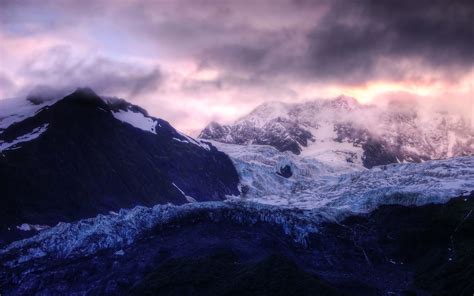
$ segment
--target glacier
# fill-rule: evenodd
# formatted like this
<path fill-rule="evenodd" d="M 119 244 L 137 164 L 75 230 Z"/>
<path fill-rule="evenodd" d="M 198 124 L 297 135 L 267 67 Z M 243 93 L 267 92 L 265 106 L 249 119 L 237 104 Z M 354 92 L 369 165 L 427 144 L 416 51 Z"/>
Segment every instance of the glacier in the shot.
<path fill-rule="evenodd" d="M 261 145 L 240 145 L 226 144 L 212 141 L 213 145 L 230 156 L 241 177 L 241 187 L 246 187 L 246 193 L 242 198 L 248 201 L 291 208 L 314 209 L 325 207 L 330 207 L 363 213 L 371 211 L 381 204 L 419 205 L 433 202 L 442 203 L 452 197 L 466 195 L 474 190 L 474 157 L 470 156 L 428 161 L 421 163 L 407 163 L 383 165 L 372 168 L 348 171 L 330 166 L 313 158 L 294 155 L 290 152 L 280 152 L 273 147 Z M 284 178 L 275 173 L 285 165 L 290 166 L 293 172 L 293 176 L 289 178 Z"/>
<path fill-rule="evenodd" d="M 331 215 L 323 212 L 299 211 L 252 203 L 227 201 L 225 202 L 206 202 L 185 204 L 181 206 L 171 205 L 158 205 L 151 208 L 139 206 L 129 210 L 123 209 L 116 214 L 104 215 L 99 215 L 95 218 L 85 219 L 72 223 L 61 223 L 51 228 L 42 231 L 30 238 L 14 242 L 0 250 L 0 259 L 6 266 L 13 267 L 31 260 L 47 256 L 55 259 L 77 257 L 90 255 L 106 249 L 114 249 L 118 251 L 131 244 L 138 238 L 154 228 L 173 223 L 185 219 L 205 219 L 216 223 L 225 220 L 240 224 L 270 223 L 279 226 L 285 234 L 293 238 L 295 242 L 305 246 L 308 235 L 319 232 L 316 221 L 322 221 L 330 219 Z"/>
<path fill-rule="evenodd" d="M 474 157 L 461 157 L 436 161 L 429 161 L 419 164 L 392 164 L 346 173 L 337 171 L 320 163 L 297 158 L 291 154 L 278 152 L 274 147 L 252 145 L 250 147 L 222 144 L 218 147 L 230 154 L 241 176 L 241 186 L 248 186 L 249 190 L 240 197 L 232 196 L 227 201 L 213 202 L 191 203 L 179 206 L 175 205 L 157 205 L 151 208 L 139 206 L 129 210 L 123 209 L 116 213 L 85 219 L 72 223 L 61 223 L 51 228 L 43 230 L 31 238 L 14 242 L 0 250 L 0 260 L 6 261 L 5 265 L 12 267 L 41 257 L 67 258 L 94 254 L 102 250 L 111 249 L 119 251 L 158 227 L 175 223 L 184 219 L 204 219 L 217 223 L 224 220 L 240 224 L 268 223 L 280 227 L 284 234 L 292 238 L 296 243 L 305 246 L 310 235 L 317 234 L 319 225 L 324 222 L 333 222 L 338 223 L 347 217 L 371 212 L 381 205 L 396 205 L 417 206 L 433 203 L 444 203 L 454 197 L 465 196 L 474 193 Z M 287 179 L 276 174 L 275 170 L 282 165 L 291 165 L 295 175 Z"/>

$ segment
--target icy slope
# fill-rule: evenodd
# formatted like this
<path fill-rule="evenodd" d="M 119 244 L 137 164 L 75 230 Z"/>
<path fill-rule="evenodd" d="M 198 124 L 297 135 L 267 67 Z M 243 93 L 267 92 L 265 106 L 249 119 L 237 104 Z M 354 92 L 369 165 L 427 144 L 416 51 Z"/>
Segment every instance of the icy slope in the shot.
<path fill-rule="evenodd" d="M 278 152 L 274 147 L 253 145 L 245 146 L 212 142 L 218 149 L 230 155 L 241 177 L 241 186 L 244 198 L 249 201 L 267 204 L 308 209 L 320 208 L 326 206 L 358 212 L 366 212 L 372 210 L 381 204 L 389 204 L 418 205 L 433 202 L 445 202 L 451 197 L 467 194 L 474 190 L 474 157 L 461 157 L 421 163 L 392 164 L 375 167 L 369 170 L 364 169 L 346 173 L 326 165 L 311 158 L 297 156 L 287 152 Z M 293 173 L 290 178 L 285 178 L 276 173 L 288 165 Z"/>

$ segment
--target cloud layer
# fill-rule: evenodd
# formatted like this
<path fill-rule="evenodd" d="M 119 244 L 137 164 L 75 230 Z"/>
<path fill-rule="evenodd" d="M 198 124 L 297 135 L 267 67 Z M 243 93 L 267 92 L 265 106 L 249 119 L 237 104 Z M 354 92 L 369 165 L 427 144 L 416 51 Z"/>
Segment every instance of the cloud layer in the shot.
<path fill-rule="evenodd" d="M 392 94 L 415 96 L 434 104 L 448 101 L 459 106 L 472 104 L 472 80 L 474 76 L 474 3 L 468 0 L 421 0 L 417 1 L 365 0 L 354 1 L 332 0 L 307 1 L 303 0 L 218 1 L 114 1 L 108 0 L 62 1 L 4 1 L 0 3 L 0 97 L 21 96 L 40 85 L 66 89 L 88 85 L 100 93 L 125 97 L 143 105 L 153 114 L 169 120 L 183 130 L 194 132 L 211 120 L 230 121 L 248 111 L 260 102 L 272 100 L 295 101 L 318 97 L 334 96 L 343 93 L 355 96 L 362 101 L 376 101 Z"/>

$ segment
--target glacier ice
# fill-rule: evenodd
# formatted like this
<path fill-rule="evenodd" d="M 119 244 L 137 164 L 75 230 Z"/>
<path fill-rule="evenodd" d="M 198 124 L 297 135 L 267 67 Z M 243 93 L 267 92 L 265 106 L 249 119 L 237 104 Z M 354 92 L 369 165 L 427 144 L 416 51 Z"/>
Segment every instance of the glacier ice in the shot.
<path fill-rule="evenodd" d="M 340 209 L 345 209 L 355 212 L 368 212 L 383 204 L 421 205 L 433 202 L 444 202 L 452 197 L 468 194 L 474 190 L 474 156 L 459 157 L 443 160 L 435 160 L 422 163 L 407 163 L 384 165 L 368 169 L 362 169 L 345 172 L 314 159 L 294 155 L 289 152 L 280 152 L 273 147 L 267 146 L 250 145 L 246 146 L 211 142 L 219 149 L 230 155 L 241 177 L 242 186 L 247 186 L 247 191 L 243 197 L 246 201 L 282 206 L 291 208 L 312 209 L 324 207 L 332 207 Z M 294 173 L 293 177 L 286 179 L 275 173 L 282 165 L 290 165 Z"/>
<path fill-rule="evenodd" d="M 102 215 L 72 223 L 59 223 L 54 227 L 45 230 L 30 238 L 12 243 L 0 251 L 0 258 L 6 255 L 8 259 L 5 265 L 12 267 L 36 258 L 47 256 L 54 258 L 66 258 L 93 254 L 101 250 L 112 249 L 118 252 L 135 241 L 140 236 L 157 227 L 195 217 L 206 217 L 209 221 L 218 222 L 224 219 L 239 224 L 269 223 L 279 226 L 285 234 L 293 238 L 295 242 L 305 245 L 308 235 L 318 232 L 316 221 L 326 220 L 330 215 L 323 212 L 295 211 L 257 204 L 226 201 L 228 202 L 209 202 L 186 204 L 181 206 L 169 205 L 158 205 L 152 208 L 138 206 L 130 210 L 121 209 L 116 215 Z"/>
<path fill-rule="evenodd" d="M 199 217 L 204 217 L 213 223 L 225 220 L 241 224 L 267 223 L 281 228 L 284 233 L 305 247 L 309 235 L 317 234 L 320 223 L 326 221 L 338 222 L 351 215 L 367 213 L 384 204 L 419 205 L 445 202 L 454 197 L 470 194 L 474 189 L 474 157 L 462 157 L 436 161 L 430 161 L 420 164 L 395 164 L 382 166 L 371 169 L 346 173 L 336 172 L 322 164 L 293 159 L 290 154 L 277 152 L 271 147 L 260 146 L 238 152 L 240 159 L 236 157 L 236 152 L 231 153 L 239 171 L 242 175 L 242 184 L 251 187 L 244 197 L 238 197 L 222 202 L 191 203 L 179 206 L 171 205 L 158 205 L 151 208 L 138 206 L 130 210 L 122 209 L 117 213 L 102 215 L 72 223 L 60 223 L 52 228 L 43 230 L 33 237 L 12 243 L 0 251 L 0 257 L 9 258 L 6 264 L 12 266 L 38 258 L 48 256 L 63 258 L 93 254 L 101 250 L 110 249 L 118 251 L 131 244 L 138 238 L 157 227 Z M 291 164 L 298 178 L 284 178 L 275 174 L 275 168 L 283 164 Z M 259 150 L 250 160 L 249 151 Z M 274 155 L 270 158 L 264 157 L 266 152 Z M 238 147 L 228 147 L 227 152 Z M 318 170 L 308 169 L 314 167 Z"/>

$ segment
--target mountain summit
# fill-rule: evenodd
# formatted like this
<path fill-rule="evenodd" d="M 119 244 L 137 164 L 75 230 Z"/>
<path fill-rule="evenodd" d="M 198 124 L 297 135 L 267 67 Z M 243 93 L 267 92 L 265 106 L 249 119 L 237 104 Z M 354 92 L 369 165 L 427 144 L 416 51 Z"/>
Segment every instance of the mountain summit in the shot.
<path fill-rule="evenodd" d="M 401 162 L 420 162 L 433 159 L 441 159 L 449 157 L 470 155 L 474 154 L 474 134 L 468 122 L 456 114 L 437 112 L 426 119 L 421 109 L 406 109 L 392 103 L 388 108 L 359 104 L 354 98 L 343 96 L 330 100 L 316 100 L 303 103 L 291 104 L 279 102 L 264 103 L 231 125 L 221 125 L 213 121 L 200 133 L 199 138 L 226 143 L 246 145 L 251 144 L 270 145 L 281 151 L 288 151 L 306 157 L 311 157 L 330 165 L 339 166 L 354 166 L 370 168 L 379 165 Z"/>

